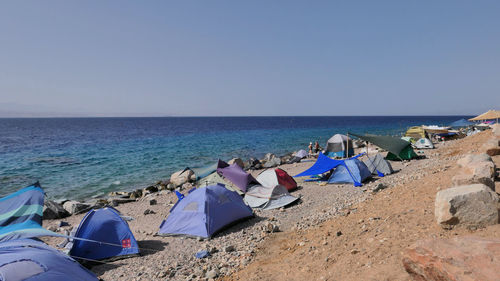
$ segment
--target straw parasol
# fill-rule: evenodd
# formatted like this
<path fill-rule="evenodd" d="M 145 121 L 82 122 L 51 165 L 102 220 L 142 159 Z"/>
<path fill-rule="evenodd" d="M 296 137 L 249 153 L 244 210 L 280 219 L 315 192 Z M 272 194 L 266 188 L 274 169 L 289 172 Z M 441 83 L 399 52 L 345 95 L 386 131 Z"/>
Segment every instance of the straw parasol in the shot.
<path fill-rule="evenodd" d="M 473 118 L 469 119 L 469 121 L 474 121 L 491 120 L 496 119 L 498 124 L 498 119 L 500 119 L 500 110 L 488 110 L 488 111 L 484 113 Z"/>

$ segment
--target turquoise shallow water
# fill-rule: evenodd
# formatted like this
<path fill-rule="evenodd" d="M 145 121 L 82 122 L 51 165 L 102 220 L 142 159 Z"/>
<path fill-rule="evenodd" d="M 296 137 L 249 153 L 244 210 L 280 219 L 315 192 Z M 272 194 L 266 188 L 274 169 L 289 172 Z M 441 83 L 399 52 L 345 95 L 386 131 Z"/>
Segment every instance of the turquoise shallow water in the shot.
<path fill-rule="evenodd" d="M 113 190 L 123 190 L 143 187 L 155 181 L 168 178 L 171 173 L 188 166 L 194 167 L 210 164 L 219 158 L 227 160 L 234 157 L 261 157 L 268 152 L 281 154 L 300 149 L 305 149 L 310 141 L 319 141 L 323 147 L 328 138 L 336 133 L 354 132 L 399 135 L 410 126 L 426 124 L 446 125 L 465 116 L 384 116 L 373 117 L 239 117 L 173 118 L 76 118 L 0 119 L 0 194 L 4 195 L 39 180 L 50 198 L 58 199 L 67 198 L 83 199 L 104 194 Z"/>

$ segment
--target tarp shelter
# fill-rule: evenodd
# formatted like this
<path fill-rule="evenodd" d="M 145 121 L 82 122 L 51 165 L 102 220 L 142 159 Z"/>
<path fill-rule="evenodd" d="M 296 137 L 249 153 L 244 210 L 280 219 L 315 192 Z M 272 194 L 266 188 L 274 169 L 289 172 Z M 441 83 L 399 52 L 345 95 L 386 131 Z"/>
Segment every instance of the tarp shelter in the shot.
<path fill-rule="evenodd" d="M 469 121 L 465 119 L 460 119 L 450 124 L 450 127 L 458 128 L 461 127 L 466 127 L 474 125 L 474 123 Z"/>
<path fill-rule="evenodd" d="M 469 121 L 477 121 L 492 120 L 496 120 L 497 124 L 500 117 L 500 110 L 488 110 L 488 111 L 484 113 L 473 118 L 470 118 Z"/>
<path fill-rule="evenodd" d="M 387 160 L 407 160 L 412 159 L 418 157 L 418 156 L 413 150 L 410 143 L 397 137 L 373 135 L 369 134 L 363 135 L 352 134 L 352 135 L 369 142 L 385 150 L 389 151 L 386 157 Z"/>
<path fill-rule="evenodd" d="M 354 149 L 353 144 L 351 139 L 345 135 L 339 134 L 337 134 L 333 136 L 327 141 L 325 153 L 327 157 L 339 157 L 343 158 L 348 157 L 354 155 Z"/>
<path fill-rule="evenodd" d="M 414 146 L 419 149 L 430 149 L 434 148 L 434 146 L 432 142 L 428 139 L 426 138 L 422 138 L 420 139 L 414 143 Z"/>
<path fill-rule="evenodd" d="M 44 193 L 39 183 L 37 183 L 13 193 L 0 199 L 0 241 L 25 238 L 31 238 L 43 236 L 63 236 L 54 232 L 47 230 L 42 227 L 42 221 L 44 201 Z"/>
<path fill-rule="evenodd" d="M 290 195 L 285 187 L 281 185 L 277 185 L 270 187 L 257 185 L 253 186 L 245 193 L 244 200 L 250 207 L 254 208 L 258 208 L 266 210 L 280 208 L 290 204 L 299 199 L 298 198 Z"/>
<path fill-rule="evenodd" d="M 42 281 L 65 281 L 69 280 L 82 281 L 86 281 L 99 280 L 93 273 L 83 267 L 72 258 L 41 242 L 30 239 L 20 239 L 16 240 L 6 241 L 0 243 L 0 281 L 19 281 L 23 280 Z"/>
<path fill-rule="evenodd" d="M 367 160 L 366 158 L 363 162 L 367 167 L 371 174 L 375 174 L 376 176 L 379 172 L 384 175 L 388 175 L 394 173 L 394 171 L 390 163 L 386 160 L 384 158 L 380 153 L 378 153 L 374 156 L 368 156 L 367 154 Z"/>
<path fill-rule="evenodd" d="M 244 203 L 240 195 L 227 189 L 222 184 L 193 189 L 183 198 L 178 201 L 170 211 L 169 215 L 160 225 L 159 235 L 179 235 L 209 238 L 219 231 L 223 228 L 240 220 L 254 216 L 251 208 Z"/>
<path fill-rule="evenodd" d="M 406 131 L 405 136 L 406 137 L 410 137 L 414 139 L 416 139 L 425 138 L 426 136 L 425 130 L 420 126 L 413 126 L 415 127 L 411 127 Z"/>
<path fill-rule="evenodd" d="M 219 159 L 217 169 L 217 173 L 234 184 L 236 186 L 244 193 L 249 186 L 253 184 L 259 184 L 252 175 L 244 171 L 241 167 L 234 163 L 230 165 L 223 161 Z"/>
<path fill-rule="evenodd" d="M 256 179 L 262 186 L 269 187 L 273 187 L 277 185 L 281 185 L 285 187 L 289 191 L 295 190 L 297 188 L 297 184 L 295 180 L 285 171 L 281 169 L 277 168 L 275 169 L 268 169 L 259 174 Z"/>
<path fill-rule="evenodd" d="M 328 181 L 330 183 L 352 183 L 356 186 L 362 186 L 362 182 L 366 179 L 372 175 L 365 164 L 357 159 L 345 159 L 341 165 L 337 166 L 330 177 Z"/>
<path fill-rule="evenodd" d="M 99 209 L 93 209 L 87 213 L 80 223 L 74 235 L 75 238 L 82 238 L 78 240 L 74 240 L 70 249 L 69 255 L 75 258 L 85 260 L 101 260 L 118 259 L 139 254 L 139 248 L 137 242 L 128 225 L 122 218 L 117 210 L 111 207 Z"/>
<path fill-rule="evenodd" d="M 295 177 L 311 176 L 315 175 L 319 175 L 327 172 L 333 169 L 342 164 L 344 160 L 338 160 L 332 159 L 328 157 L 321 153 L 320 152 L 316 161 L 310 168 L 305 171 L 294 176 Z M 364 154 L 359 154 L 349 159 L 355 159 L 359 157 Z"/>

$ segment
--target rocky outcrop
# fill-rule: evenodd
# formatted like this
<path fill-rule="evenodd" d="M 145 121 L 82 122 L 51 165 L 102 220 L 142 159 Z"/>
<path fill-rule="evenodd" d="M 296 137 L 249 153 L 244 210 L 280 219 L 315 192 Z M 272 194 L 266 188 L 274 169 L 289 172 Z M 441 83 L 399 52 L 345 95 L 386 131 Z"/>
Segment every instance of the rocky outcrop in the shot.
<path fill-rule="evenodd" d="M 274 154 L 270 153 L 267 153 L 264 158 L 260 161 L 264 163 L 262 166 L 264 168 L 269 168 L 277 166 L 281 164 L 281 159 Z"/>
<path fill-rule="evenodd" d="M 435 216 L 438 224 L 445 228 L 448 228 L 454 225 L 460 224 L 469 227 L 481 227 L 498 223 L 498 195 L 488 187 L 482 184 L 460 186 L 442 190 L 437 193 L 435 203 Z"/>
<path fill-rule="evenodd" d="M 458 160 L 457 164 L 462 168 L 459 174 L 455 175 L 452 179 L 452 186 L 457 186 L 475 184 L 479 183 L 484 184 L 488 186 L 494 190 L 495 186 L 494 181 L 496 168 L 494 163 L 489 155 L 483 153 L 483 154 L 472 155 L 468 155 L 459 160 Z"/>
<path fill-rule="evenodd" d="M 243 169 L 245 166 L 245 164 L 241 158 L 234 158 L 232 159 L 227 162 L 229 165 L 236 164 L 241 168 Z"/>
<path fill-rule="evenodd" d="M 76 201 L 70 200 L 71 201 L 67 201 L 63 204 L 63 208 L 68 212 L 73 215 L 82 213 L 87 211 L 91 209 L 93 207 L 89 204 Z"/>
<path fill-rule="evenodd" d="M 500 139 L 494 137 L 490 139 L 482 146 L 482 150 L 484 150 L 485 151 L 487 155 L 492 156 L 500 155 Z"/>
<path fill-rule="evenodd" d="M 45 200 L 43 210 L 43 219 L 57 219 L 64 218 L 70 215 L 70 213 L 63 208 L 63 206 L 53 201 L 49 200 Z"/>
<path fill-rule="evenodd" d="M 192 175 L 194 175 L 193 171 L 188 169 L 189 170 L 184 170 L 178 171 L 171 175 L 170 179 L 170 183 L 171 183 L 176 187 L 181 186 L 185 183 L 189 182 Z"/>
<path fill-rule="evenodd" d="M 246 170 L 253 169 L 259 169 L 261 168 L 261 164 L 259 160 L 255 158 L 249 158 L 245 163 L 244 169 Z"/>
<path fill-rule="evenodd" d="M 436 239 L 419 241 L 404 251 L 402 261 L 405 269 L 415 281 L 433 280 L 438 281 L 478 280 L 487 281 L 499 280 L 500 264 L 500 240 L 496 239 L 487 239 L 475 237 L 458 237 L 451 239 Z"/>
<path fill-rule="evenodd" d="M 500 138 L 500 124 L 495 124 L 491 126 L 492 128 L 492 133 L 495 137 Z"/>

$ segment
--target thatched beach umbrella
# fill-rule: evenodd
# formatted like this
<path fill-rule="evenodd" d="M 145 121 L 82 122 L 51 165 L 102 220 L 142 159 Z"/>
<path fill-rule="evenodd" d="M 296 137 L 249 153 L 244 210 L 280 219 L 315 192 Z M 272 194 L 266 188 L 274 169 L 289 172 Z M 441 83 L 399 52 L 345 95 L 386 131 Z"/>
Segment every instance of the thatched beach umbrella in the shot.
<path fill-rule="evenodd" d="M 488 110 L 488 111 L 484 113 L 473 118 L 469 119 L 469 121 L 479 121 L 488 120 L 492 120 L 496 119 L 497 124 L 498 123 L 498 119 L 500 119 L 500 110 Z"/>

